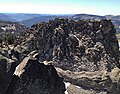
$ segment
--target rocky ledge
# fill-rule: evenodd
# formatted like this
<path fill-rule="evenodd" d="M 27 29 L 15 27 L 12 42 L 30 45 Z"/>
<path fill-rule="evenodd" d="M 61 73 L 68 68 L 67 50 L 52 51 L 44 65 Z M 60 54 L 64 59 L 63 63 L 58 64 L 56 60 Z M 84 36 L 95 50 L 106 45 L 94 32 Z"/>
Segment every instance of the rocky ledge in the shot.
<path fill-rule="evenodd" d="M 81 20 L 77 21 L 68 19 L 64 19 L 56 18 L 57 19 L 51 20 L 47 23 L 41 23 L 34 25 L 28 30 L 21 35 L 18 40 L 18 44 L 10 48 L 10 44 L 6 50 L 6 46 L 1 46 L 0 54 L 1 58 L 0 65 L 0 94 L 4 94 L 6 91 L 6 94 L 62 94 L 66 93 L 67 94 L 119 94 L 120 90 L 120 70 L 119 53 L 119 49 L 118 42 L 116 36 L 116 31 L 114 28 L 114 26 L 110 20 L 96 20 L 98 21 L 90 20 L 85 21 Z M 66 88 L 67 90 L 65 91 L 65 87 L 63 81 L 71 84 Z M 32 51 L 36 50 L 37 54 Z"/>

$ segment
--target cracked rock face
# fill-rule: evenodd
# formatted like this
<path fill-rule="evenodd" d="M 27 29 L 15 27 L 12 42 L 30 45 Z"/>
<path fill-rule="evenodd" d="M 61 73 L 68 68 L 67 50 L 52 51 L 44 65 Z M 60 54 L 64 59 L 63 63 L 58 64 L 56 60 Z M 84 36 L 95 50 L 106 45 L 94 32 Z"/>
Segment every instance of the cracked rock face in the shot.
<path fill-rule="evenodd" d="M 90 21 L 92 20 L 84 21 L 81 20 L 77 21 L 65 19 L 61 19 L 57 18 L 54 20 L 52 20 L 47 23 L 43 23 L 37 24 L 32 26 L 32 29 L 38 31 L 36 35 L 36 39 L 34 41 L 37 50 L 38 48 L 40 55 L 40 59 L 44 61 L 44 60 L 53 61 L 55 66 L 58 66 L 64 69 L 67 69 L 73 71 L 79 71 L 77 72 L 84 71 L 94 71 L 105 70 L 109 71 L 116 66 L 120 67 L 119 59 L 118 46 L 117 37 L 116 39 L 115 32 L 116 32 L 112 23 L 110 20 Z"/>
<path fill-rule="evenodd" d="M 53 65 L 49 64 L 50 65 L 44 65 L 44 63 L 38 61 L 37 56 L 39 54 L 35 52 L 37 51 L 32 51 L 30 54 L 26 55 L 20 63 L 17 62 L 20 60 L 13 60 L 13 58 L 10 59 L 8 54 L 4 55 L 5 54 L 0 55 L 0 94 L 64 94 L 65 88 L 63 81 L 63 78 L 59 77 L 56 71 L 56 70 Z M 15 54 L 14 51 L 13 54 Z M 17 53 L 20 54 L 22 53 Z M 8 57 L 5 56 L 7 55 Z"/>
<path fill-rule="evenodd" d="M 57 17 L 57 19 L 49 21 L 48 23 L 42 23 L 31 26 L 33 30 L 38 31 L 36 35 L 36 39 L 33 40 L 37 49 L 40 54 L 39 58 L 40 58 L 41 61 L 49 61 L 53 63 L 56 68 L 56 69 L 60 76 L 64 77 L 64 81 L 72 83 L 73 85 L 77 85 L 81 87 L 79 90 L 71 86 L 68 89 L 68 94 L 72 94 L 74 93 L 78 94 L 83 91 L 86 94 L 118 94 L 119 91 L 120 93 L 120 88 L 119 90 L 120 85 L 119 78 L 120 80 L 119 74 L 118 72 L 120 67 L 119 58 L 119 49 L 118 42 L 116 36 L 116 31 L 111 21 L 110 20 L 106 20 L 92 21 L 93 20 L 83 21 L 81 20 L 77 21 L 65 19 L 58 19 Z M 112 76 L 113 72 L 115 72 L 116 76 L 114 74 L 112 78 Z M 115 69 L 117 71 L 112 71 Z M 118 67 L 118 69 L 114 68 Z"/>
<path fill-rule="evenodd" d="M 31 59 L 31 56 L 27 56 L 29 57 L 24 58 L 24 60 L 17 66 L 13 76 L 7 90 L 6 89 L 6 94 L 64 94 L 65 88 L 63 81 L 63 79 L 59 77 L 54 67 L 52 66 L 54 65 L 44 65 L 44 64 L 39 62 L 35 59 Z"/>
<path fill-rule="evenodd" d="M 2 57 L 1 56 L 0 63 L 0 94 L 58 94 L 64 94 L 64 92 L 70 94 L 81 94 L 79 93 L 86 94 L 119 94 L 120 90 L 120 75 L 119 50 L 118 43 L 117 39 L 115 35 L 116 32 L 113 25 L 110 20 L 104 20 L 94 21 L 90 20 L 84 21 L 81 20 L 77 21 L 66 19 L 62 19 L 56 18 L 55 20 L 51 20 L 47 23 L 41 23 L 34 25 L 27 31 L 22 35 L 20 40 L 20 44 L 13 48 L 13 50 L 1 49 L 0 53 Z M 65 82 L 71 83 L 67 88 L 66 92 L 63 80 L 61 77 L 63 77 Z M 37 53 L 32 50 L 37 50 Z M 55 67 L 54 69 L 53 64 Z"/>

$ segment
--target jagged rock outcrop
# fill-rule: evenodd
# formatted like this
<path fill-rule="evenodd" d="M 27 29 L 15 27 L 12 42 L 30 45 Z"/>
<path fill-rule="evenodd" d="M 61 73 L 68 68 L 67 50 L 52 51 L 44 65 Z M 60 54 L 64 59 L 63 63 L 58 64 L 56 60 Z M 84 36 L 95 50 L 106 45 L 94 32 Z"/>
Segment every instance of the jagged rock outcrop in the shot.
<path fill-rule="evenodd" d="M 114 68 L 118 67 L 118 71 L 120 67 L 119 58 L 119 48 L 117 39 L 115 33 L 116 35 L 116 29 L 115 31 L 114 26 L 110 20 L 99 20 L 95 21 L 91 20 L 83 21 L 81 20 L 77 21 L 65 19 L 58 19 L 57 17 L 57 19 L 49 21 L 48 23 L 43 23 L 37 24 L 32 26 L 32 30 L 38 31 L 35 36 L 36 36 L 34 40 L 33 39 L 33 43 L 40 54 L 40 58 L 38 58 L 42 61 L 46 60 L 45 64 L 46 63 L 52 62 L 55 66 L 60 68 L 64 71 L 59 71 L 57 68 L 57 70 L 60 76 L 61 76 L 66 79 L 64 80 L 78 86 L 79 86 L 85 90 L 93 90 L 93 94 L 98 91 L 98 94 L 104 93 L 113 94 L 118 94 L 120 85 L 119 84 L 119 80 L 116 80 L 116 82 L 112 79 L 110 74 L 111 74 L 114 69 Z M 118 79 L 120 79 L 118 73 L 117 75 Z M 67 71 L 70 71 L 67 73 L 63 73 Z M 72 75 L 70 76 L 67 75 Z"/>
<path fill-rule="evenodd" d="M 13 54 L 11 59 L 10 56 L 11 50 L 9 50 L 6 48 L 1 48 L 0 46 L 0 94 L 5 94 L 5 91 L 8 86 L 8 82 L 9 83 L 14 72 L 17 65 L 18 65 L 18 60 L 14 57 L 13 59 L 14 54 Z"/>
<path fill-rule="evenodd" d="M 88 20 L 89 21 L 83 21 L 81 20 L 77 21 L 65 19 L 58 19 L 57 17 L 57 19 L 49 21 L 49 23 L 42 23 L 31 26 L 33 27 L 31 28 L 39 32 L 37 33 L 36 34 L 36 40 L 34 43 L 34 44 L 39 51 L 40 55 L 40 59 L 44 61 L 45 60 L 52 61 L 56 62 L 53 64 L 62 68 L 67 69 L 74 71 L 90 71 L 107 70 L 109 71 L 116 66 L 120 67 L 119 59 L 119 55 L 118 50 L 119 49 L 117 39 L 115 35 L 115 30 L 113 25 L 111 21 L 109 20 L 92 21 Z"/>
<path fill-rule="evenodd" d="M 14 49 L 2 48 L 1 47 L 0 54 L 0 94 L 36 94 L 64 94 L 65 88 L 63 81 L 63 78 L 59 77 L 53 65 L 52 64 L 48 65 L 44 65 L 44 63 L 38 61 L 38 53 L 36 53 L 36 51 L 31 52 L 28 56 L 27 54 L 30 52 L 26 53 L 24 53 L 25 49 L 21 48 L 21 50 L 17 47 L 18 48 L 10 47 Z M 21 52 L 23 49 L 23 52 L 19 53 L 20 50 Z"/>
<path fill-rule="evenodd" d="M 67 89 L 68 94 L 74 94 L 74 93 L 78 94 L 82 93 L 83 94 L 119 94 L 120 90 L 120 74 L 119 51 L 118 42 L 115 34 L 116 32 L 112 23 L 110 20 L 87 20 L 85 21 L 81 20 L 77 21 L 66 19 L 62 19 L 56 18 L 55 20 L 51 20 L 47 23 L 41 23 L 34 25 L 21 36 L 20 35 L 19 44 L 14 49 L 9 51 L 12 52 L 9 57 L 6 50 L 1 53 L 6 57 L 17 62 L 18 65 L 13 75 L 9 77 L 13 78 L 9 80 L 7 85 L 4 88 L 8 87 L 5 94 L 13 93 L 11 94 L 40 94 L 38 93 L 45 94 L 64 94 L 65 89 L 64 87 L 63 80 L 59 77 L 63 77 L 65 82 L 70 82 L 71 84 Z M 37 59 L 32 55 L 27 56 L 27 54 L 35 49 L 39 54 L 36 54 Z M 51 64 L 55 65 L 56 71 L 54 68 Z M 4 79 L 5 75 L 1 78 Z M 76 88 L 77 85 L 80 88 Z"/>
<path fill-rule="evenodd" d="M 57 73 L 54 67 L 52 66 L 54 65 L 45 65 L 42 63 L 41 63 L 36 59 L 35 58 L 37 54 L 34 53 L 36 52 L 31 52 L 28 56 L 24 58 L 22 62 L 17 66 L 15 71 L 13 75 L 10 83 L 7 89 L 5 94 L 64 94 L 65 88 L 63 81 L 63 78 L 60 78 Z"/>
<path fill-rule="evenodd" d="M 18 45 L 15 44 L 19 44 L 21 43 L 20 39 L 22 36 L 18 34 L 19 35 L 19 39 L 18 37 L 19 40 L 15 39 L 15 41 L 18 43 L 12 42 L 12 44 L 9 44 L 7 39 L 9 39 L 6 37 L 8 37 L 7 34 L 9 33 L 3 33 L 7 36 L 4 37 L 1 38 L 6 38 L 1 41 L 3 42 L 0 42 L 0 94 L 5 94 L 5 91 L 9 85 L 10 82 L 12 78 L 12 76 L 14 72 L 16 67 L 27 55 L 27 54 L 31 52 L 29 49 L 30 48 L 25 48 L 25 44 L 24 46 Z"/>

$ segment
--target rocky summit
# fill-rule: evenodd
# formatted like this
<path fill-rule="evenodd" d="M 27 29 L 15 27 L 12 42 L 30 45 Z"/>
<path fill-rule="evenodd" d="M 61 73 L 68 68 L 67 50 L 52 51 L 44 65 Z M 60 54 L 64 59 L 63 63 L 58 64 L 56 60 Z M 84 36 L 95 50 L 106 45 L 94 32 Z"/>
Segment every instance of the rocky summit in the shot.
<path fill-rule="evenodd" d="M 53 21 L 49 21 L 49 23 L 43 23 L 37 24 L 32 26 L 32 29 L 38 31 L 36 34 L 36 47 L 40 53 L 40 58 L 43 62 L 44 60 L 53 61 L 54 65 L 62 68 L 68 70 L 80 72 L 81 71 L 95 71 L 104 70 L 111 71 L 115 66 L 120 67 L 119 59 L 119 55 L 118 50 L 119 48 L 117 39 L 115 33 L 116 32 L 112 23 L 110 20 L 101 20 L 95 21 L 91 20 L 85 21 L 81 20 L 77 21 L 65 19 L 56 19 Z"/>
<path fill-rule="evenodd" d="M 17 43 L 12 42 L 11 44 L 3 42 L 1 42 L 0 51 L 0 94 L 119 94 L 120 90 L 120 74 L 119 49 L 118 42 L 116 36 L 116 31 L 111 21 L 106 19 L 100 20 L 76 20 L 56 18 L 57 19 L 51 20 L 48 22 L 44 22 L 33 25 L 30 29 L 28 29 L 20 34 L 17 40 Z"/>
<path fill-rule="evenodd" d="M 35 34 L 34 44 L 36 48 L 40 54 L 39 58 L 41 61 L 52 62 L 60 76 L 62 76 L 66 82 L 70 82 L 72 84 L 80 86 L 79 91 L 80 92 L 75 94 L 108 94 L 106 93 L 114 94 L 118 94 L 119 91 L 120 93 L 120 83 L 118 79 L 120 79 L 119 72 L 120 72 L 119 67 L 120 69 L 119 56 L 119 48 L 117 39 L 115 33 L 116 35 L 116 29 L 115 31 L 114 26 L 110 20 L 87 20 L 85 21 L 81 20 L 77 20 L 61 19 L 57 18 L 54 20 L 52 20 L 47 23 L 43 23 L 37 24 L 32 26 L 32 30 L 37 31 L 36 36 Z M 112 71 L 113 71 L 116 70 L 116 79 L 115 76 L 111 78 L 111 75 L 113 75 Z M 73 94 L 77 91 L 73 89 L 72 93 L 71 92 L 69 88 L 68 93 Z M 117 79 L 115 82 L 113 81 Z M 91 91 L 92 93 L 89 92 Z"/>

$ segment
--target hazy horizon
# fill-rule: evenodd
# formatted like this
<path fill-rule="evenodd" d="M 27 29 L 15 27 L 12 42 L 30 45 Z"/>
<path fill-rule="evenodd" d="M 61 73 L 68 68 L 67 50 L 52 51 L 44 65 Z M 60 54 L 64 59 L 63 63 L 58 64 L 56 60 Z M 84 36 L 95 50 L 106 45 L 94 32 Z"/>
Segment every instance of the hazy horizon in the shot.
<path fill-rule="evenodd" d="M 25 0 L 27 1 L 23 0 L 19 0 L 21 1 L 15 0 L 1 0 L 0 3 L 0 13 L 20 13 L 37 14 L 54 14 L 52 15 L 57 14 L 85 14 L 102 15 L 100 16 L 109 15 L 120 15 L 119 10 L 120 12 L 120 6 L 119 8 L 120 0 L 98 0 L 100 1 L 96 0 Z"/>

